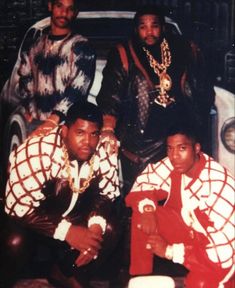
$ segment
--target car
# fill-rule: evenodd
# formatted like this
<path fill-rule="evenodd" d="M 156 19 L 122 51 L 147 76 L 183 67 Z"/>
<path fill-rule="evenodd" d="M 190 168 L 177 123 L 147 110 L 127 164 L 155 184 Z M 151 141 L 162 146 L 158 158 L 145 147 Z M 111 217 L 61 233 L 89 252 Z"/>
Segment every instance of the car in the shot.
<path fill-rule="evenodd" d="M 217 110 L 216 114 L 216 134 L 214 138 L 216 143 L 214 156 L 218 162 L 228 169 L 235 176 L 235 94 L 221 87 L 216 86 L 214 87 L 216 95 L 215 100 L 216 98 L 215 105 Z"/>
<path fill-rule="evenodd" d="M 128 38 L 132 30 L 134 11 L 81 11 L 76 18 L 79 20 L 75 22 L 75 29 L 81 34 L 87 37 L 96 50 L 97 55 L 96 68 L 94 80 L 88 96 L 88 101 L 96 104 L 96 97 L 100 89 L 102 78 L 102 71 L 105 65 L 108 52 L 115 44 Z M 4 110 L 11 111 L 10 115 L 6 120 L 6 124 L 4 128 L 4 141 L 3 145 L 4 157 L 3 162 L 7 163 L 10 152 L 23 142 L 32 128 L 27 122 L 24 117 L 23 111 L 19 104 L 19 92 L 18 88 L 19 76 L 17 72 L 20 64 L 20 57 L 23 46 L 26 45 L 28 40 L 35 39 L 41 35 L 44 30 L 50 25 L 50 17 L 46 17 L 32 25 L 26 32 L 21 43 L 17 56 L 17 59 L 10 76 L 3 87 L 0 98 Z M 181 31 L 178 25 L 170 18 L 166 17 L 166 29 L 171 33 L 181 35 Z"/>
<path fill-rule="evenodd" d="M 133 18 L 136 12 L 130 11 L 81 11 L 78 15 L 78 20 L 75 24 L 75 28 L 78 32 L 87 37 L 96 50 L 97 54 L 95 77 L 88 96 L 88 101 L 96 104 L 96 97 L 100 89 L 102 78 L 102 71 L 106 63 L 107 56 L 109 51 L 115 44 L 128 38 L 132 30 Z M 6 121 L 4 136 L 4 145 L 3 149 L 4 158 L 3 162 L 6 163 L 10 152 L 23 142 L 32 127 L 30 127 L 25 119 L 22 111 L 22 107 L 18 106 L 18 86 L 19 76 L 17 72 L 20 64 L 20 56 L 22 48 L 29 39 L 37 37 L 50 25 L 50 17 L 46 17 L 29 27 L 24 36 L 19 49 L 16 62 L 9 78 L 6 82 L 1 92 L 0 101 L 5 104 L 1 105 L 2 110 L 6 110 L 13 111 Z M 216 105 L 211 111 L 211 129 L 212 145 L 211 149 L 213 157 L 226 167 L 230 169 L 233 174 L 235 173 L 234 164 L 234 137 L 235 124 L 234 123 L 234 94 L 220 87 L 214 87 L 216 94 Z M 166 26 L 168 31 L 173 34 L 182 35 L 180 28 L 171 18 L 166 17 Z M 8 109 L 4 109 L 4 105 L 8 105 Z"/>

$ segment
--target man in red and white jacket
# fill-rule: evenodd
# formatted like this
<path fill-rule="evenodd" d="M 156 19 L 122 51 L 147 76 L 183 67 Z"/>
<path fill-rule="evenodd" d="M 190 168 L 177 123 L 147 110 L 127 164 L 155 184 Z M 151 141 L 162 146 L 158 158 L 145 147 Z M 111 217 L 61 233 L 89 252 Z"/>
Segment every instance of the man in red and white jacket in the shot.
<path fill-rule="evenodd" d="M 65 122 L 45 135 L 30 137 L 12 153 L 10 157 L 9 178 L 6 185 L 5 212 L 9 215 L 10 219 L 15 220 L 19 224 L 51 239 L 55 246 L 56 261 L 67 283 L 63 287 L 84 287 L 77 278 L 81 266 L 91 265 L 98 267 L 110 250 L 111 251 L 116 240 L 115 219 L 115 200 L 119 195 L 119 183 L 117 167 L 117 154 L 108 155 L 104 147 L 105 143 L 99 141 L 102 124 L 102 115 L 97 106 L 88 102 L 73 104 L 68 111 Z M 17 239 L 11 248 L 21 251 L 17 244 L 21 241 Z M 72 254 L 70 261 L 66 255 Z M 76 283 L 76 286 L 71 286 L 71 281 Z"/>
<path fill-rule="evenodd" d="M 130 274 L 135 275 L 149 274 L 152 272 L 153 258 L 154 254 L 185 266 L 189 270 L 185 282 L 186 288 L 206 288 L 227 287 L 234 273 L 234 237 L 235 233 L 234 222 L 235 217 L 234 212 L 234 178 L 226 169 L 207 155 L 201 152 L 201 146 L 191 126 L 181 124 L 172 126 L 167 137 L 167 157 L 154 164 L 149 164 L 143 172 L 139 175 L 126 199 L 127 206 L 132 207 L 131 250 L 131 259 Z M 164 199 L 164 206 L 157 204 Z"/>

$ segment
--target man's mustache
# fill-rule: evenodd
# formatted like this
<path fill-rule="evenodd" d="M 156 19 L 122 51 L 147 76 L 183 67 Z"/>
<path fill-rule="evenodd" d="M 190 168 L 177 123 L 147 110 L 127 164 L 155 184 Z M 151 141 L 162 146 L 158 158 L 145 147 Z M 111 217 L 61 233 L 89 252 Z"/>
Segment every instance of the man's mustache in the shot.
<path fill-rule="evenodd" d="M 158 38 L 154 36 L 147 36 L 143 39 L 147 40 L 148 39 L 152 39 L 157 40 Z"/>
<path fill-rule="evenodd" d="M 62 19 L 68 22 L 70 20 L 68 18 L 64 17 L 57 17 L 55 18 L 59 20 Z"/>

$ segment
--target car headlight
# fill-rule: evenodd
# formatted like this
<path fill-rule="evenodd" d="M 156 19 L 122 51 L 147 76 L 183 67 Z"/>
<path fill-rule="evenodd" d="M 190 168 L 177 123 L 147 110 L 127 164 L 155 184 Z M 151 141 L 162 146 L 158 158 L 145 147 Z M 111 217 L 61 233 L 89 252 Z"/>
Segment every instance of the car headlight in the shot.
<path fill-rule="evenodd" d="M 235 153 L 235 119 L 234 117 L 230 117 L 232 118 L 227 119 L 224 123 L 221 130 L 221 139 L 223 144 L 228 151 L 232 153 Z"/>

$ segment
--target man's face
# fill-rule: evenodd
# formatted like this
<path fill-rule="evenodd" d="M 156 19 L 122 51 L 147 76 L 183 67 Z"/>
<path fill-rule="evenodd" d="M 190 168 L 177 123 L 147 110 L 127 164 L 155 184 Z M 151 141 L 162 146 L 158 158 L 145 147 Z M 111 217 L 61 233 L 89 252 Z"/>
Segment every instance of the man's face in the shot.
<path fill-rule="evenodd" d="M 177 135 L 169 136 L 167 139 L 167 154 L 176 172 L 188 175 L 188 176 L 192 178 L 195 166 L 195 165 L 199 158 L 198 155 L 200 151 L 200 144 L 198 143 L 193 143 L 191 139 L 184 135 L 180 134 L 175 134 Z"/>
<path fill-rule="evenodd" d="M 71 22 L 76 18 L 78 12 L 74 4 L 74 0 L 55 0 L 54 3 L 50 2 L 48 4 L 48 8 L 51 13 L 51 22 L 52 30 L 54 29 L 59 32 L 59 31 L 63 32 L 65 30 L 66 33 L 68 29 L 70 29 Z"/>
<path fill-rule="evenodd" d="M 77 119 L 75 123 L 68 127 L 64 125 L 62 128 L 62 135 L 69 154 L 71 160 L 77 159 L 79 161 L 85 161 L 90 159 L 96 148 L 97 144 L 99 140 L 99 133 L 100 131 L 97 123 L 81 119 Z"/>
<path fill-rule="evenodd" d="M 160 39 L 162 32 L 162 27 L 159 20 L 159 17 L 155 15 L 144 15 L 140 17 L 139 20 L 136 32 L 139 37 L 140 40 L 146 45 L 153 45 L 160 41 Z"/>

